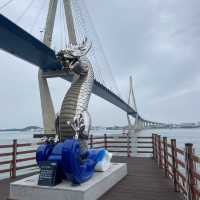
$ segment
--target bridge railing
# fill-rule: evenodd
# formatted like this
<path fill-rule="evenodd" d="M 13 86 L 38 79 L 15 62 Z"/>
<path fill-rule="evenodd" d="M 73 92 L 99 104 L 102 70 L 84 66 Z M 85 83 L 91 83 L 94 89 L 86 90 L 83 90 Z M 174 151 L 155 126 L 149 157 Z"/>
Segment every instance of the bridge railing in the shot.
<path fill-rule="evenodd" d="M 89 139 L 90 143 L 89 141 L 90 148 L 99 148 L 103 147 L 108 150 L 108 151 L 113 153 L 114 156 L 118 156 L 137 157 L 141 157 L 148 156 L 152 157 L 153 151 L 153 143 L 152 136 L 144 136 L 134 137 L 128 134 L 112 135 L 103 134 L 105 135 L 103 136 L 96 136 L 90 135 Z"/>
<path fill-rule="evenodd" d="M 133 155 L 134 158 L 134 156 L 141 157 L 145 156 L 152 157 L 153 153 L 153 137 L 151 136 L 140 136 L 136 137 L 136 146 L 137 152 L 136 150 L 137 155 Z M 132 147 L 134 147 L 133 144 Z"/>
<path fill-rule="evenodd" d="M 15 178 L 17 175 L 22 174 L 31 173 L 39 170 L 38 169 L 35 159 L 35 153 L 37 148 L 41 143 L 20 143 L 19 144 L 17 140 L 13 140 L 11 144 L 0 145 L 0 179 L 7 177 Z M 127 134 L 113 135 L 105 134 L 100 136 L 90 135 L 89 137 L 88 144 L 90 148 L 99 148 L 104 147 L 110 152 L 112 152 L 114 156 L 124 156 L 131 157 L 138 156 L 142 157 L 145 155 L 152 155 L 153 151 L 152 144 L 152 137 L 139 137 L 133 138 Z M 132 149 L 136 148 L 136 150 Z"/>
<path fill-rule="evenodd" d="M 119 135 L 113 136 L 105 134 L 102 136 L 98 136 L 90 135 L 89 140 L 89 144 L 90 148 L 102 148 L 102 147 L 106 149 L 110 152 L 111 152 L 115 155 L 124 155 L 130 157 L 131 155 L 131 137 L 128 135 Z"/>
<path fill-rule="evenodd" d="M 13 140 L 12 144 L 10 144 L 0 145 L 0 178 L 2 174 L 6 176 L 9 172 L 9 177 L 15 178 L 17 175 L 17 170 L 20 174 L 20 170 L 22 174 L 27 173 L 29 173 L 35 170 L 37 170 L 37 166 L 35 160 L 35 153 L 38 146 L 39 145 L 43 143 L 18 143 L 17 140 Z M 23 170 L 27 170 L 24 173 Z"/>
<path fill-rule="evenodd" d="M 196 156 L 194 153 L 193 145 L 189 143 L 185 144 L 185 146 L 184 150 L 177 147 L 176 144 L 176 140 L 174 139 L 169 140 L 167 137 L 162 137 L 159 135 L 153 134 L 153 157 L 155 161 L 156 161 L 159 168 L 163 169 L 164 172 L 166 177 L 170 178 L 173 182 L 174 186 L 174 190 L 181 193 L 185 196 L 187 200 L 196 200 L 200 198 L 200 191 L 199 187 L 200 175 L 197 165 L 200 164 L 200 157 Z"/>

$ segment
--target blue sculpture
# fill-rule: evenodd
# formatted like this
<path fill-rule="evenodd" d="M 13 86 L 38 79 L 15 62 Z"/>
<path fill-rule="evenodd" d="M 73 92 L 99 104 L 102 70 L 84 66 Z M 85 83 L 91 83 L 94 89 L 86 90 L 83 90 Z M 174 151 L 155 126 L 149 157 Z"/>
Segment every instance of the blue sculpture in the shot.
<path fill-rule="evenodd" d="M 80 147 L 79 140 L 75 139 L 68 139 L 61 143 L 54 144 L 50 143 L 47 143 L 40 146 L 37 150 L 36 155 L 36 159 L 39 166 L 42 161 L 53 161 L 57 162 L 59 170 L 59 177 L 60 175 L 63 179 L 67 179 L 69 180 L 74 184 L 80 184 L 90 179 L 92 176 L 94 172 L 96 164 L 103 159 L 106 154 L 106 150 L 103 148 L 86 150 L 85 152 L 81 153 L 80 152 Z"/>

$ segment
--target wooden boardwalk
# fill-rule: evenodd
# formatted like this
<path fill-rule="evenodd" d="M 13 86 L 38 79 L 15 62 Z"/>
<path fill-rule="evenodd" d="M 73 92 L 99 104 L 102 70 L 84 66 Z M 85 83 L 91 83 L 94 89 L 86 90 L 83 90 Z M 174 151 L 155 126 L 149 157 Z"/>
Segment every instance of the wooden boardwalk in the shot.
<path fill-rule="evenodd" d="M 99 200 L 184 200 L 181 194 L 174 192 L 172 183 L 169 179 L 165 178 L 162 170 L 158 169 L 155 162 L 150 158 L 135 158 L 119 157 L 115 157 L 113 160 L 117 162 L 124 162 L 128 163 L 128 176 L 126 177 L 116 185 L 103 196 Z M 0 200 L 6 200 L 8 196 L 9 192 L 9 183 L 14 180 L 10 179 L 0 181 Z"/>
<path fill-rule="evenodd" d="M 174 192 L 174 188 L 171 181 L 164 177 L 164 172 L 158 168 L 155 162 L 150 158 L 136 158 L 118 157 L 114 157 L 114 161 L 120 162 L 124 162 L 128 163 L 128 176 L 126 177 L 103 196 L 99 200 L 183 200 L 183 196 L 179 193 Z"/>

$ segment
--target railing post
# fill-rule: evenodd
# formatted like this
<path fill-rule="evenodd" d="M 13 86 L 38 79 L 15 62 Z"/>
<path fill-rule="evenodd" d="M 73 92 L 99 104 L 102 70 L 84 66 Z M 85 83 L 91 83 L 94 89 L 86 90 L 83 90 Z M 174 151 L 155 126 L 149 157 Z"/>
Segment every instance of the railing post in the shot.
<path fill-rule="evenodd" d="M 177 164 L 176 159 L 177 161 L 176 145 L 176 141 L 175 139 L 171 139 L 171 143 L 172 155 L 172 162 L 173 170 L 172 168 L 173 174 L 174 188 L 175 192 L 178 192 L 178 187 L 177 172 Z"/>
<path fill-rule="evenodd" d="M 161 143 L 161 137 L 162 136 L 158 135 L 158 147 L 159 161 L 159 168 L 162 168 L 162 156 Z"/>
<path fill-rule="evenodd" d="M 131 151 L 130 143 L 131 139 L 130 141 L 130 135 L 131 134 L 127 133 L 127 157 L 130 157 L 130 149 Z"/>
<path fill-rule="evenodd" d="M 90 138 L 90 148 L 93 148 L 93 135 L 91 133 Z"/>
<path fill-rule="evenodd" d="M 152 134 L 152 144 L 153 156 L 154 161 L 155 159 L 155 134 Z"/>
<path fill-rule="evenodd" d="M 186 144 L 185 145 L 185 155 L 186 171 L 186 186 L 187 196 L 187 200 L 196 200 L 196 196 L 195 192 L 194 187 L 196 183 L 195 176 L 194 178 L 193 172 L 195 169 L 195 165 L 193 159 L 192 161 L 193 145 L 194 144 L 188 143 Z"/>
<path fill-rule="evenodd" d="M 104 134 L 104 148 L 107 149 L 107 134 Z"/>
<path fill-rule="evenodd" d="M 16 178 L 16 162 L 17 148 L 17 140 L 15 139 L 14 138 L 13 143 L 12 158 L 12 163 L 11 172 L 11 176 L 12 178 Z"/>
<path fill-rule="evenodd" d="M 164 164 L 165 176 L 168 177 L 168 152 L 167 141 L 167 137 L 163 137 L 163 144 L 164 158 Z"/>
<path fill-rule="evenodd" d="M 155 161 L 158 162 L 158 154 L 157 141 L 157 136 L 159 135 L 155 134 L 155 142 L 154 140 L 155 146 Z"/>

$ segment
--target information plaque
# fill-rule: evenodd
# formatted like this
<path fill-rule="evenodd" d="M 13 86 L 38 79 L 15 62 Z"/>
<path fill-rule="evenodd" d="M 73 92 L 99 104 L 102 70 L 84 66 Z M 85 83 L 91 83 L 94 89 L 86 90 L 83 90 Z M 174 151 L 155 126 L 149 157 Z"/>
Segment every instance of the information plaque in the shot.
<path fill-rule="evenodd" d="M 61 177 L 59 175 L 58 170 L 58 166 L 56 162 L 50 161 L 43 161 L 42 163 L 41 161 L 40 168 L 40 174 L 39 176 L 38 185 L 49 186 L 54 186 L 60 183 L 61 181 Z"/>

